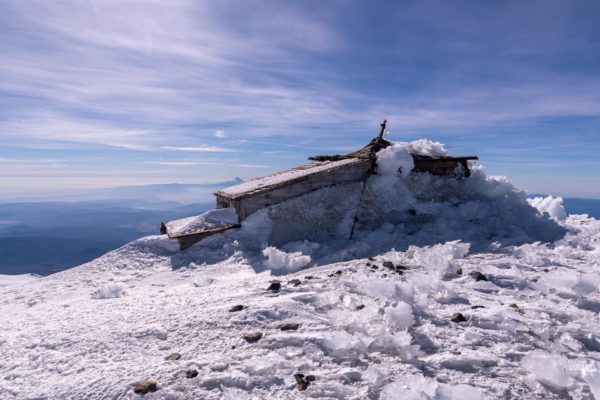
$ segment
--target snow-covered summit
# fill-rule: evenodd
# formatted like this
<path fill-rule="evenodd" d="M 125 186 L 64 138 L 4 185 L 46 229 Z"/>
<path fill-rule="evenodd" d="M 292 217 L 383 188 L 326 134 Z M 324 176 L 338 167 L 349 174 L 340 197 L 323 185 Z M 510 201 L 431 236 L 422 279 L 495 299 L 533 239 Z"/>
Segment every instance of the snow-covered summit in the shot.
<path fill-rule="evenodd" d="M 600 221 L 581 216 L 562 217 L 559 199 L 533 201 L 537 211 L 505 178 L 487 177 L 482 167 L 474 167 L 471 178 L 464 180 L 404 172 L 410 168 L 405 145 L 395 145 L 380 154 L 380 171 L 365 185 L 349 183 L 322 189 L 251 214 L 240 229 L 213 236 L 184 251 L 164 236 L 144 237 L 85 265 L 21 285 L 0 287 L 0 399 L 282 399 L 305 398 L 352 399 L 413 399 L 600 398 L 599 283 Z M 146 394 L 135 393 L 136 381 L 154 380 L 157 391 Z M 443 149 L 423 142 L 421 148 Z"/>

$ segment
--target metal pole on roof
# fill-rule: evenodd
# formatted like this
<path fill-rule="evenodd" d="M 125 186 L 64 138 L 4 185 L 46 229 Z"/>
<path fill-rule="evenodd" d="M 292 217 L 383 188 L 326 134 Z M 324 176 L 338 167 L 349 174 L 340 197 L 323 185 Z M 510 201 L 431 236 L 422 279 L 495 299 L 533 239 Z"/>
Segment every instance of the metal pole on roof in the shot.
<path fill-rule="evenodd" d="M 385 131 L 387 120 L 386 118 L 381 125 L 380 123 L 381 129 L 381 130 L 378 137 L 381 139 L 383 139 Z"/>

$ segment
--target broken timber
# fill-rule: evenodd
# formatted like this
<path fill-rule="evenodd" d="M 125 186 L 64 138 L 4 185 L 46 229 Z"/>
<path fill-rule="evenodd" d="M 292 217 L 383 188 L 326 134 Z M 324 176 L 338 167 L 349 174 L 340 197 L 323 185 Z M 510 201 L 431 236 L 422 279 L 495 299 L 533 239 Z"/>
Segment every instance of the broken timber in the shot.
<path fill-rule="evenodd" d="M 253 213 L 261 209 L 322 188 L 342 183 L 364 181 L 369 176 L 377 173 L 376 156 L 377 152 L 391 145 L 384 137 L 386 121 L 381 124 L 381 131 L 368 145 L 352 153 L 339 155 L 322 155 L 310 157 L 311 163 L 245 182 L 215 192 L 217 209 L 234 208 L 238 218 L 242 221 Z M 413 173 L 425 172 L 437 175 L 465 178 L 470 176 L 469 161 L 479 159 L 475 156 L 452 157 L 448 156 L 432 156 L 412 154 L 414 162 Z M 170 238 L 177 239 L 181 249 L 188 248 L 196 242 L 214 234 L 230 229 L 240 227 L 240 224 L 232 224 L 222 227 L 182 233 L 171 233 L 165 224 L 161 224 L 161 234 L 168 234 Z"/>

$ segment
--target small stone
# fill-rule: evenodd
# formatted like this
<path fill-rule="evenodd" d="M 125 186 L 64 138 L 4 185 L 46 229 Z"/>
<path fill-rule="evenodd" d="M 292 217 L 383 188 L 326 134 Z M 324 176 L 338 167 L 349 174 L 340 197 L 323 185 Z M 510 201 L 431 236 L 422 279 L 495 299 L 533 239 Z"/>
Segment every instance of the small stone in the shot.
<path fill-rule="evenodd" d="M 478 282 L 479 281 L 486 281 L 488 280 L 481 272 L 477 271 L 473 271 L 469 273 L 469 276 Z"/>
<path fill-rule="evenodd" d="M 233 306 L 233 307 L 229 309 L 229 312 L 238 312 L 243 310 L 244 308 L 244 306 L 242 305 L 237 305 Z"/>
<path fill-rule="evenodd" d="M 302 282 L 298 279 L 293 279 L 289 281 L 288 282 L 289 285 L 293 285 L 295 287 L 299 286 L 301 283 Z"/>
<path fill-rule="evenodd" d="M 384 277 L 384 278 L 388 276 L 385 272 L 383 275 L 382 273 L 382 277 Z"/>
<path fill-rule="evenodd" d="M 266 290 L 270 291 L 277 292 L 281 289 L 281 282 L 276 280 L 272 281 L 271 281 L 270 285 Z"/>
<path fill-rule="evenodd" d="M 313 375 L 307 375 L 305 378 L 306 381 L 308 382 L 312 382 L 316 380 L 316 377 Z"/>
<path fill-rule="evenodd" d="M 456 313 L 452 315 L 451 320 L 453 322 L 457 323 L 461 322 L 465 322 L 466 320 L 466 319 L 462 313 Z"/>
<path fill-rule="evenodd" d="M 249 343 L 253 343 L 258 341 L 262 338 L 263 334 L 262 332 L 256 332 L 243 336 L 243 338 Z"/>
<path fill-rule="evenodd" d="M 368 260 L 370 261 L 374 261 L 376 260 L 372 257 L 369 257 Z"/>
<path fill-rule="evenodd" d="M 294 377 L 297 383 L 300 383 L 304 381 L 304 374 L 298 373 L 293 375 L 295 376 Z"/>
<path fill-rule="evenodd" d="M 158 390 L 156 382 L 151 380 L 142 380 L 144 381 L 137 382 L 134 386 L 134 393 L 141 394 L 145 394 L 153 392 L 155 392 Z"/>
<path fill-rule="evenodd" d="M 340 275 L 343 273 L 341 270 L 339 270 L 335 272 L 335 274 Z"/>
<path fill-rule="evenodd" d="M 186 378 L 190 379 L 198 376 L 198 371 L 194 369 L 189 369 L 191 370 L 187 370 L 185 374 Z"/>
<path fill-rule="evenodd" d="M 394 268 L 394 264 L 392 262 L 388 261 L 385 261 L 382 263 L 383 267 L 387 268 L 392 269 Z"/>
<path fill-rule="evenodd" d="M 370 267 L 374 270 L 375 270 L 379 269 L 379 266 L 375 265 L 373 265 Z"/>
<path fill-rule="evenodd" d="M 485 308 L 485 306 L 479 305 L 474 305 L 470 307 L 472 308 L 470 309 L 474 309 Z"/>
<path fill-rule="evenodd" d="M 514 309 L 517 310 L 519 309 L 519 306 L 515 303 L 513 303 L 508 306 Z"/>
<path fill-rule="evenodd" d="M 176 352 L 174 352 L 165 357 L 165 360 L 170 360 L 174 361 L 175 360 L 179 360 L 181 358 L 181 354 Z"/>
<path fill-rule="evenodd" d="M 293 330 L 297 330 L 299 328 L 300 324 L 296 323 L 286 323 L 280 327 L 280 330 L 285 331 Z"/>
<path fill-rule="evenodd" d="M 357 310 L 355 311 L 359 311 L 365 308 L 365 305 L 363 304 L 359 304 L 361 305 L 357 305 L 355 309 Z"/>
<path fill-rule="evenodd" d="M 463 270 L 462 268 L 458 268 L 456 271 L 457 276 L 458 275 L 462 275 L 463 274 Z"/>
<path fill-rule="evenodd" d="M 544 268 L 543 271 L 544 272 L 549 272 L 549 269 L 548 268 Z"/>
<path fill-rule="evenodd" d="M 310 383 L 306 381 L 303 381 L 297 384 L 298 391 L 305 391 L 308 387 L 310 384 Z"/>
<path fill-rule="evenodd" d="M 314 276 L 308 275 L 304 277 L 306 278 L 304 279 L 311 280 L 309 279 L 314 279 Z"/>

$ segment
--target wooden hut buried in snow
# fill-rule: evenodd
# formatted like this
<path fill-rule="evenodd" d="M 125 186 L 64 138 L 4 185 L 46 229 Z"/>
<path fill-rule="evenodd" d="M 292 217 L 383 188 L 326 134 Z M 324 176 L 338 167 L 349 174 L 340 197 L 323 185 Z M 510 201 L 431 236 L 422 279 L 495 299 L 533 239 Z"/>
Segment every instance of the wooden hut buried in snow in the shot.
<path fill-rule="evenodd" d="M 348 182 L 365 181 L 369 175 L 377 174 L 376 152 L 393 144 L 383 138 L 386 125 L 386 120 L 381 125 L 381 132 L 368 145 L 352 153 L 341 155 L 325 155 L 310 157 L 311 163 L 245 182 L 215 192 L 217 210 L 210 211 L 202 216 L 188 218 L 161 225 L 161 233 L 178 240 L 181 250 L 189 247 L 198 241 L 213 234 L 229 229 L 240 227 L 241 221 L 258 210 L 327 186 Z M 457 157 L 445 156 L 429 156 L 413 154 L 414 165 L 413 172 L 426 172 L 437 175 L 455 176 L 460 179 L 470 177 L 469 160 L 478 160 L 476 156 Z"/>

